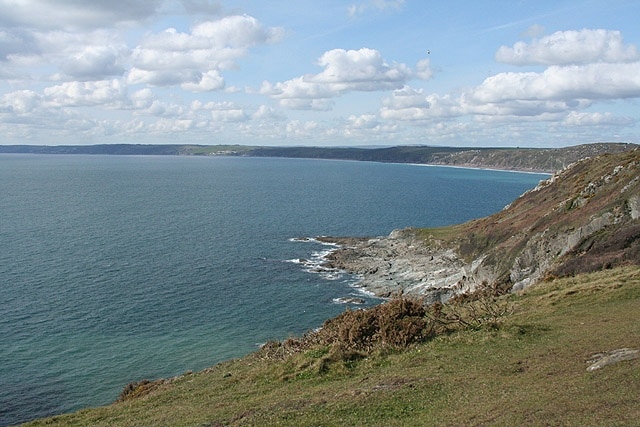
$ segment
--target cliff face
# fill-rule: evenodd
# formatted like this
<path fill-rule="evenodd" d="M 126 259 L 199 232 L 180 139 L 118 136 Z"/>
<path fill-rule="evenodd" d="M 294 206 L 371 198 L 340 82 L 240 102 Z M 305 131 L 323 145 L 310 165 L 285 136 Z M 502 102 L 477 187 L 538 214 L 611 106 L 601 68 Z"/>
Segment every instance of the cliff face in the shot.
<path fill-rule="evenodd" d="M 549 275 L 562 276 L 604 269 L 627 264 L 640 265 L 640 150 L 635 149 L 623 153 L 600 155 L 572 164 L 517 199 L 503 210 L 491 216 L 456 226 L 438 229 L 410 229 L 396 231 L 385 238 L 344 242 L 345 246 L 330 256 L 328 266 L 353 272 L 362 276 L 361 286 L 381 296 L 401 293 L 425 297 L 428 302 L 443 301 L 458 293 L 474 289 L 479 283 L 486 282 L 508 289 L 522 289 Z"/>
<path fill-rule="evenodd" d="M 606 153 L 617 153 L 636 148 L 638 145 L 622 143 L 593 143 L 554 149 L 493 149 L 457 151 L 440 156 L 433 160 L 434 164 L 490 168 L 508 170 L 556 172 L 565 168 L 569 165 L 583 159 Z"/>

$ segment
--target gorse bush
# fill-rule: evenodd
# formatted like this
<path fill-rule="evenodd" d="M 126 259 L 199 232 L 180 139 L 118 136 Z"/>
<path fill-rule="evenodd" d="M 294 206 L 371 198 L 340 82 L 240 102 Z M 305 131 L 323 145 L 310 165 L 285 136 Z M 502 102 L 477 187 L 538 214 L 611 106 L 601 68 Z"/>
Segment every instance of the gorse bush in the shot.
<path fill-rule="evenodd" d="M 341 314 L 326 321 L 320 329 L 308 333 L 300 338 L 290 338 L 284 341 L 271 341 L 265 344 L 257 354 L 260 358 L 284 360 L 292 355 L 301 353 L 314 354 L 321 348 L 325 359 L 333 361 L 352 361 L 363 358 L 372 353 L 388 349 L 403 349 L 415 344 L 424 342 L 438 335 L 446 334 L 458 329 L 488 327 L 495 328 L 499 327 L 499 320 L 511 312 L 511 307 L 508 301 L 499 295 L 500 291 L 494 286 L 483 284 L 476 292 L 460 296 L 445 304 L 438 303 L 426 307 L 421 300 L 412 298 L 396 298 L 372 308 L 361 310 L 348 310 Z"/>
<path fill-rule="evenodd" d="M 377 349 L 390 348 L 404 348 L 412 344 L 425 341 L 434 335 L 434 330 L 426 314 L 426 310 L 420 299 L 398 298 L 366 310 L 348 310 L 332 319 L 327 320 L 320 329 L 311 332 L 300 338 L 290 338 L 282 342 L 271 341 L 264 345 L 259 353 L 260 357 L 271 359 L 283 359 L 293 354 L 319 347 L 329 348 L 329 353 L 342 359 L 354 358 L 356 354 L 369 353 Z"/>
<path fill-rule="evenodd" d="M 398 298 L 368 310 L 347 311 L 339 316 L 326 322 L 323 327 L 318 333 L 320 339 L 324 341 L 338 342 L 347 347 L 358 350 L 370 351 L 376 347 L 406 347 L 414 343 L 423 341 L 429 337 L 428 321 L 425 316 L 426 312 L 422 302 L 414 299 Z"/>

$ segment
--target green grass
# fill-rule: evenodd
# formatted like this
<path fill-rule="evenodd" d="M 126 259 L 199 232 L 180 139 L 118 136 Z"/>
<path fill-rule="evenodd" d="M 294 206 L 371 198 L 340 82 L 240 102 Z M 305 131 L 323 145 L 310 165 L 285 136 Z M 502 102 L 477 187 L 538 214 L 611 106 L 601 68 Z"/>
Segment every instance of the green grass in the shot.
<path fill-rule="evenodd" d="M 378 348 L 362 358 L 331 358 L 331 347 L 320 345 L 299 351 L 285 358 L 267 358 L 260 352 L 217 365 L 202 372 L 189 374 L 160 383 L 143 396 L 114 404 L 31 422 L 29 426 L 301 426 L 383 426 L 551 425 L 574 426 L 593 425 L 612 426 L 637 425 L 640 414 L 640 359 L 626 361 L 587 373 L 587 360 L 595 353 L 626 347 L 640 348 L 640 271 L 636 267 L 612 270 L 542 283 L 520 294 L 506 296 L 512 312 L 490 326 L 452 330 L 427 342 L 404 349 Z"/>

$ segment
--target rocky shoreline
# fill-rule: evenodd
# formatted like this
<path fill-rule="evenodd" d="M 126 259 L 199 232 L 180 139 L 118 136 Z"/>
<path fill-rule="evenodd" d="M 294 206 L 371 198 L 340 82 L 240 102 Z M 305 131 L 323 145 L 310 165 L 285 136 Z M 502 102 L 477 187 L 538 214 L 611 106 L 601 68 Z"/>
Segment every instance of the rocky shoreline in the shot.
<path fill-rule="evenodd" d="M 401 295 L 423 298 L 426 303 L 445 302 L 453 295 L 471 288 L 474 275 L 473 267 L 460 258 L 453 249 L 428 246 L 416 234 L 414 229 L 394 230 L 389 236 L 372 238 L 352 238 L 318 237 L 318 241 L 334 244 L 339 247 L 327 255 L 323 267 L 344 271 L 359 276 L 360 280 L 355 286 L 360 288 L 381 298 L 388 298 Z"/>
<path fill-rule="evenodd" d="M 474 290 L 483 283 L 513 291 L 524 289 L 542 279 L 571 275 L 624 265 L 637 265 L 640 261 L 640 149 L 586 159 L 572 164 L 523 194 L 498 213 L 447 229 L 433 230 L 433 235 L 411 228 L 393 231 L 389 236 L 372 238 L 343 238 L 321 237 L 316 240 L 340 247 L 327 255 L 323 268 L 341 270 L 359 276 L 360 281 L 356 286 L 379 297 L 385 298 L 400 295 L 422 298 L 426 303 L 445 302 L 454 295 Z"/>

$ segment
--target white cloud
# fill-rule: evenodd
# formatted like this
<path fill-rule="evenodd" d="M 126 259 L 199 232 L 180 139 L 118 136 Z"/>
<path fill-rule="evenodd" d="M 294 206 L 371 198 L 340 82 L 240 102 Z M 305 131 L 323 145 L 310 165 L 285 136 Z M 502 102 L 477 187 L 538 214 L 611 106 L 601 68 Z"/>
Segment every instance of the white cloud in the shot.
<path fill-rule="evenodd" d="M 148 126 L 149 132 L 156 134 L 169 134 L 180 133 L 188 131 L 192 129 L 194 125 L 194 121 L 189 119 L 181 119 L 177 120 L 173 119 L 160 119 Z"/>
<path fill-rule="evenodd" d="M 348 119 L 349 127 L 353 129 L 371 129 L 375 128 L 380 125 L 380 124 L 376 116 L 372 114 L 365 114 L 359 116 L 351 115 Z"/>
<path fill-rule="evenodd" d="M 469 96 L 476 103 L 493 103 L 520 100 L 568 100 L 591 99 L 615 99 L 636 97 L 640 96 L 640 62 L 622 64 L 598 63 L 583 65 L 561 66 L 551 66 L 541 73 L 530 72 L 524 73 L 501 73 L 486 79 L 483 83 L 472 91 Z"/>
<path fill-rule="evenodd" d="M 413 72 L 404 64 L 389 64 L 383 59 L 378 51 L 373 49 L 364 48 L 357 50 L 336 49 L 325 52 L 316 62 L 325 69 L 316 75 L 309 74 L 283 82 L 274 84 L 264 82 L 259 92 L 279 100 L 281 106 L 296 109 L 317 109 L 324 110 L 328 109 L 333 105 L 328 100 L 348 92 L 357 91 L 374 91 L 395 89 L 404 86 L 405 82 L 413 77 Z"/>
<path fill-rule="evenodd" d="M 406 86 L 393 92 L 391 96 L 383 99 L 380 117 L 390 120 L 432 122 L 436 120 L 468 116 L 495 121 L 510 117 L 519 120 L 529 119 L 543 121 L 560 119 L 571 112 L 578 112 L 592 106 L 599 101 L 610 101 L 640 97 L 640 62 L 633 63 L 597 63 L 582 65 L 560 66 L 551 66 L 542 72 L 500 73 L 486 79 L 479 85 L 457 95 L 451 94 L 442 95 L 434 94 L 425 95 L 424 91 Z M 569 123 L 577 124 L 581 120 L 609 117 L 610 116 L 569 116 Z M 617 120 L 617 124 L 631 124 L 626 120 Z"/>
<path fill-rule="evenodd" d="M 496 53 L 496 61 L 517 65 L 556 65 L 583 64 L 595 62 L 629 62 L 638 60 L 640 57 L 635 46 L 631 45 L 625 45 L 620 32 L 601 29 L 584 29 L 579 31 L 558 31 L 551 35 L 536 39 L 530 43 L 516 42 L 513 47 L 501 46 Z"/>
<path fill-rule="evenodd" d="M 249 119 L 249 117 L 243 110 L 238 108 L 239 109 L 219 110 L 215 110 L 211 112 L 211 116 L 214 121 L 219 122 L 243 122 Z"/>
<path fill-rule="evenodd" d="M 411 75 L 411 71 L 403 64 L 389 64 L 384 61 L 378 51 L 373 49 L 364 48 L 357 50 L 335 49 L 324 53 L 318 60 L 318 65 L 324 67 L 324 72 L 311 76 L 306 76 L 305 81 L 327 85 L 332 85 L 334 90 L 343 91 L 351 90 L 370 91 L 397 88 L 399 84 L 403 84 Z"/>
<path fill-rule="evenodd" d="M 285 130 L 288 137 L 304 137 L 306 138 L 318 133 L 319 125 L 317 121 L 306 121 L 292 120 L 286 124 Z"/>
<path fill-rule="evenodd" d="M 134 93 L 130 96 L 130 100 L 133 108 L 136 109 L 146 109 L 150 107 L 154 101 L 155 97 L 152 91 L 148 88 L 144 88 Z"/>
<path fill-rule="evenodd" d="M 205 73 L 201 74 L 195 82 L 191 81 L 187 81 L 181 84 L 181 87 L 185 90 L 193 92 L 206 92 L 218 90 L 224 88 L 225 84 L 224 78 L 220 74 L 218 70 L 210 70 Z"/>
<path fill-rule="evenodd" d="M 411 108 L 415 107 L 424 108 L 428 108 L 429 104 L 426 99 L 426 95 L 424 93 L 424 89 L 415 89 L 409 86 L 404 86 L 403 88 L 393 91 L 392 96 L 383 99 L 382 102 L 383 106 L 396 109 Z"/>
<path fill-rule="evenodd" d="M 53 107 L 71 107 L 94 106 L 98 105 L 102 106 L 113 107 L 120 106 L 126 99 L 126 89 L 121 80 L 110 80 L 90 82 L 67 82 L 60 85 L 45 88 L 43 92 L 48 106 Z"/>
<path fill-rule="evenodd" d="M 133 52 L 133 67 L 129 72 L 127 80 L 131 85 L 143 83 L 158 86 L 182 85 L 183 89 L 196 92 L 219 90 L 225 86 L 224 79 L 219 71 L 237 67 L 237 60 L 246 55 L 248 48 L 258 45 L 278 42 L 284 34 L 281 28 L 266 28 L 253 17 L 245 16 L 230 16 L 214 21 L 203 22 L 193 27 L 191 33 L 182 33 L 172 28 L 159 33 L 147 36 Z"/>
<path fill-rule="evenodd" d="M 154 100 L 145 110 L 141 110 L 140 113 L 142 113 L 153 116 L 158 117 L 177 119 L 183 119 L 186 110 L 184 106 L 172 103 L 162 101 L 158 100 Z"/>
<path fill-rule="evenodd" d="M 33 90 L 21 90 L 4 94 L 0 99 L 0 113 L 12 115 L 24 115 L 33 112 L 41 103 L 41 96 Z"/>
<path fill-rule="evenodd" d="M 273 108 L 269 106 L 265 105 L 260 105 L 257 110 L 253 113 L 252 118 L 258 120 L 284 120 L 285 116 Z"/>

